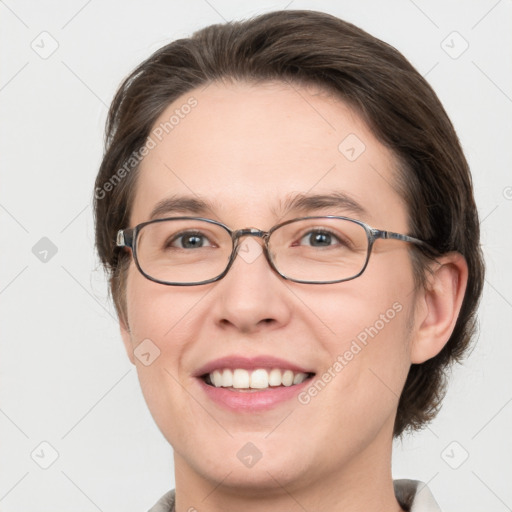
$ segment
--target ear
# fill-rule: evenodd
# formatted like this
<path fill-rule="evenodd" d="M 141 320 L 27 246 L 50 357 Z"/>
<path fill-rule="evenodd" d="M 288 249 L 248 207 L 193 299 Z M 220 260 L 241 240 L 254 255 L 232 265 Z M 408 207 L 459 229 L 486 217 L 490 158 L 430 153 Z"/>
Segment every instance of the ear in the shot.
<path fill-rule="evenodd" d="M 468 276 L 467 263 L 461 254 L 454 252 L 444 255 L 438 259 L 427 277 L 425 288 L 419 292 L 415 320 L 415 332 L 411 346 L 411 363 L 419 364 L 434 357 L 441 351 L 448 341 L 454 329 L 462 304 L 466 288 Z"/>
<path fill-rule="evenodd" d="M 121 316 L 119 316 L 119 321 L 121 334 L 126 351 L 131 363 L 135 365 L 134 354 L 134 350 L 131 338 L 131 335 L 127 321 Z"/>

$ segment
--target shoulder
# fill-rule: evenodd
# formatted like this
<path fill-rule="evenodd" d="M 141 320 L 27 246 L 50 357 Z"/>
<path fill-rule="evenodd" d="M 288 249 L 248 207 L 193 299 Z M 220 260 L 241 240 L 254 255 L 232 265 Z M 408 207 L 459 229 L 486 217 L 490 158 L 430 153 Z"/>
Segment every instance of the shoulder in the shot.
<path fill-rule="evenodd" d="M 148 512 L 174 512 L 175 508 L 175 491 L 171 490 L 164 495 L 159 499 L 157 503 L 150 508 Z"/>
<path fill-rule="evenodd" d="M 422 482 L 415 480 L 402 479 L 400 480 L 394 480 L 394 487 L 396 498 L 404 509 L 410 512 L 442 512 L 439 506 L 435 501 L 433 496 L 427 485 Z"/>

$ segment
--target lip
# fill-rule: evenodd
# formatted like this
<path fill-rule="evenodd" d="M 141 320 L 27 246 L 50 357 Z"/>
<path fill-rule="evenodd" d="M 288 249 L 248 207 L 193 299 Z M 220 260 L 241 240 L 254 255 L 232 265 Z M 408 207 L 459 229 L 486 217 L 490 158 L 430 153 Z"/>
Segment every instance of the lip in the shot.
<path fill-rule="evenodd" d="M 273 388 L 270 387 L 264 390 L 242 391 L 233 391 L 226 388 L 217 388 L 208 384 L 199 377 L 195 379 L 208 397 L 217 404 L 231 411 L 238 412 L 260 412 L 271 409 L 294 398 L 311 383 L 311 377 L 299 384 L 286 387 L 282 386 Z"/>
<path fill-rule="evenodd" d="M 288 386 L 270 387 L 262 390 L 236 391 L 221 387 L 217 388 L 206 383 L 202 378 L 206 374 L 208 374 L 217 369 L 234 369 L 238 368 L 247 370 L 264 369 L 270 370 L 274 368 L 309 374 L 315 374 L 312 370 L 273 356 L 244 357 L 235 355 L 221 358 L 208 362 L 194 374 L 195 379 L 206 395 L 215 403 L 233 412 L 255 412 L 269 410 L 296 397 L 300 392 L 310 385 L 311 377 L 299 384 Z"/>
<path fill-rule="evenodd" d="M 313 370 L 305 368 L 285 360 L 268 355 L 263 355 L 255 357 L 248 357 L 235 355 L 225 357 L 210 361 L 197 370 L 194 374 L 195 377 L 200 377 L 206 374 L 213 372 L 214 370 L 227 368 L 232 369 L 237 369 L 237 368 L 249 370 L 264 369 L 270 370 L 274 368 L 285 370 L 291 370 L 295 372 L 310 373 L 315 373 Z"/>

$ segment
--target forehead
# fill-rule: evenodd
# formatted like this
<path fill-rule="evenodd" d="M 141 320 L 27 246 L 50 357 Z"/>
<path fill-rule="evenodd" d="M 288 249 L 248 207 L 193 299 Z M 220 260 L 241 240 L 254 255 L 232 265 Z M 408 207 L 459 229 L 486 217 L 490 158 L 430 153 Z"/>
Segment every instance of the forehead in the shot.
<path fill-rule="evenodd" d="M 396 162 L 393 156 L 374 136 L 357 114 L 345 103 L 317 89 L 278 82 L 255 84 L 238 82 L 226 84 L 214 83 L 187 93 L 168 106 L 156 122 L 150 135 L 152 148 L 141 162 L 132 212 L 132 225 L 148 220 L 155 206 L 165 200 L 185 197 L 208 203 L 210 217 L 217 217 L 233 227 L 256 225 L 267 228 L 278 217 L 286 216 L 286 210 L 295 196 L 343 194 L 362 207 L 366 221 L 378 225 L 386 223 L 388 229 L 406 226 L 406 209 L 395 187 Z"/>

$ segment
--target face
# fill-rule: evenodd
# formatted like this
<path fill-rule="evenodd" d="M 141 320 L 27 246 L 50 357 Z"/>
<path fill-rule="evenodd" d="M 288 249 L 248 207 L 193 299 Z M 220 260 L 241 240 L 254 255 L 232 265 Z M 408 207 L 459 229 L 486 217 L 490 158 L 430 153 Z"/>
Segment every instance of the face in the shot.
<path fill-rule="evenodd" d="M 410 365 L 410 328 L 414 307 L 414 283 L 408 244 L 390 240 L 376 240 L 366 271 L 357 279 L 335 284 L 313 285 L 287 281 L 274 272 L 261 252 L 261 239 L 244 238 L 242 248 L 227 275 L 218 282 L 197 286 L 181 287 L 160 285 L 143 277 L 132 262 L 127 279 L 127 321 L 123 334 L 128 353 L 137 367 L 143 393 L 156 423 L 175 450 L 177 479 L 182 475 L 244 488 L 274 489 L 276 480 L 289 490 L 346 473 L 349 480 L 380 466 L 387 472 L 396 405 Z M 192 210 L 184 202 L 177 208 L 158 211 L 159 218 L 187 215 L 206 217 L 222 222 L 233 230 L 250 227 L 267 230 L 279 222 L 310 215 L 337 215 L 357 218 L 378 229 L 408 233 L 407 210 L 395 186 L 396 161 L 387 149 L 378 142 L 358 116 L 344 103 L 314 89 L 275 83 L 255 85 L 240 83 L 226 85 L 214 84 L 185 95 L 168 107 L 154 127 L 169 120 L 177 108 L 183 114 L 142 161 L 137 181 L 130 226 L 149 220 L 155 207 L 168 199 L 195 198 Z M 228 387 L 215 388 L 204 375 L 229 369 L 243 379 L 254 370 L 264 377 L 272 370 L 281 384 L 258 390 Z M 143 363 L 132 353 L 144 339 L 151 355 Z M 339 198 L 297 202 L 296 197 L 327 196 Z M 297 384 L 283 386 L 292 371 Z M 182 109 L 192 96 L 197 101 L 193 108 Z M 243 257 L 244 246 L 252 257 Z"/>

